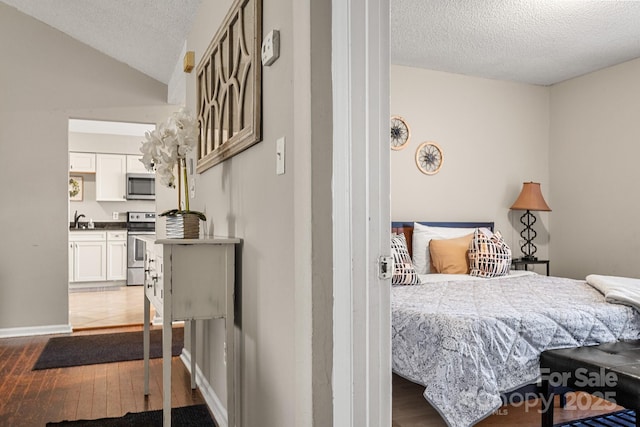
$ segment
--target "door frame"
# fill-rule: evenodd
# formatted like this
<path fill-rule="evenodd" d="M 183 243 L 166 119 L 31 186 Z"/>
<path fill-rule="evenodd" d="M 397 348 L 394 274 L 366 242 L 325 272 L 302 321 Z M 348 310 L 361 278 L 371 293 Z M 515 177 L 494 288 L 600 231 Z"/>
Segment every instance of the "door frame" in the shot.
<path fill-rule="evenodd" d="M 378 257 L 390 254 L 390 215 L 389 114 L 389 0 L 332 0 L 333 141 L 333 204 L 334 290 L 333 425 L 383 427 L 391 426 L 391 354 L 390 281 L 378 278 Z"/>

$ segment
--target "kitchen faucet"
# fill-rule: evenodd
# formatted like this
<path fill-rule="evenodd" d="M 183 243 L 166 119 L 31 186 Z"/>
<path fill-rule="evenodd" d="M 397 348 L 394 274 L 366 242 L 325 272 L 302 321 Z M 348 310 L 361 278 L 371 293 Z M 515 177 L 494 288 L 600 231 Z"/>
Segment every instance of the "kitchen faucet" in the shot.
<path fill-rule="evenodd" d="M 83 214 L 78 215 L 78 211 L 76 210 L 74 214 L 74 228 L 78 229 L 79 228 L 78 226 L 80 218 L 85 217 L 85 215 Z"/>

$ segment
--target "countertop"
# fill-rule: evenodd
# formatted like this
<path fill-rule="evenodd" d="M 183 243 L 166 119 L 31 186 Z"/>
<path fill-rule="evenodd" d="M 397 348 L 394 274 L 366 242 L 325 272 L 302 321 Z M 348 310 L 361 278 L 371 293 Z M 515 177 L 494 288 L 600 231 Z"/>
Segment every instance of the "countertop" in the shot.
<path fill-rule="evenodd" d="M 92 229 L 88 228 L 88 222 L 79 222 L 79 227 L 75 228 L 72 222 L 69 225 L 69 231 L 102 231 L 123 230 L 127 230 L 126 222 L 94 222 L 94 228 Z"/>

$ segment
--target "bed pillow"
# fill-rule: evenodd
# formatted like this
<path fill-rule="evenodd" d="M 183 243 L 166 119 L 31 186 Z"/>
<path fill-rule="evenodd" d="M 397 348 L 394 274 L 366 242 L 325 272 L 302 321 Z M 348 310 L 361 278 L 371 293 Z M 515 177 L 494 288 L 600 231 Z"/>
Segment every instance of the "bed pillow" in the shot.
<path fill-rule="evenodd" d="M 450 274 L 469 274 L 470 270 L 468 254 L 471 241 L 474 237 L 474 233 L 469 234 L 461 237 L 450 239 L 431 239 L 429 246 L 429 250 L 431 261 L 431 273 Z"/>
<path fill-rule="evenodd" d="M 512 260 L 511 250 L 504 240 L 499 232 L 492 233 L 477 229 L 469 246 L 470 275 L 481 277 L 494 277 L 506 275 L 509 273 Z"/>
<path fill-rule="evenodd" d="M 391 246 L 394 263 L 392 279 L 392 285 L 415 285 L 420 283 L 420 280 L 411 260 L 407 247 L 406 240 L 404 234 L 393 234 L 391 237 Z"/>
<path fill-rule="evenodd" d="M 460 237 L 474 232 L 475 228 L 463 228 L 443 227 L 427 226 L 415 222 L 412 236 L 413 264 L 418 274 L 428 274 L 431 270 L 431 266 L 429 250 L 429 242 L 433 239 L 447 239 Z"/>

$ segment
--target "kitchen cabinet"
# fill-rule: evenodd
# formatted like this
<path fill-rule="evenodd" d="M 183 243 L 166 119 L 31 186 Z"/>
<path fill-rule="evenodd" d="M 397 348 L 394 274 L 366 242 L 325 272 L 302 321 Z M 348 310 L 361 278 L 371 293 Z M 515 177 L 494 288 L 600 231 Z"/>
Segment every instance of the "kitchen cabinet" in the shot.
<path fill-rule="evenodd" d="M 70 231 L 69 236 L 69 282 L 91 282 L 117 280 L 126 280 L 127 274 L 127 230 L 107 231 L 98 231 Z"/>
<path fill-rule="evenodd" d="M 96 154 L 96 201 L 126 201 L 126 155 L 122 154 Z"/>
<path fill-rule="evenodd" d="M 150 173 L 145 167 L 142 162 L 139 161 L 142 159 L 142 156 L 134 155 L 126 155 L 126 167 L 127 173 Z"/>
<path fill-rule="evenodd" d="M 82 282 L 105 281 L 107 276 L 106 273 L 106 235 L 104 231 L 99 231 L 95 232 L 70 232 L 70 247 L 69 251 L 70 255 L 70 269 L 69 282 Z"/>
<path fill-rule="evenodd" d="M 123 230 L 121 231 L 106 231 L 107 264 L 106 280 L 127 280 L 127 232 Z"/>
<path fill-rule="evenodd" d="M 96 153 L 70 152 L 69 155 L 69 171 L 76 173 L 96 173 Z"/>

